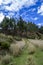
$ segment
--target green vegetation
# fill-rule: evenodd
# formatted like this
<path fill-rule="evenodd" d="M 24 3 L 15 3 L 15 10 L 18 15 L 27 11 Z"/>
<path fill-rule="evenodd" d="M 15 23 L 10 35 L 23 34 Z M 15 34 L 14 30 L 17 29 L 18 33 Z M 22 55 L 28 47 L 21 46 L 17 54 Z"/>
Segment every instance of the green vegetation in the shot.
<path fill-rule="evenodd" d="M 17 41 L 21 41 L 23 39 L 19 36 L 14 36 L 14 39 Z"/>
<path fill-rule="evenodd" d="M 2 34 L 0 35 L 0 41 L 1 39 L 4 39 L 2 40 L 3 42 L 0 42 L 1 44 L 4 44 L 3 46 L 6 45 L 4 48 L 0 45 L 0 65 L 43 65 L 43 44 L 42 43 L 41 44 L 39 43 L 39 44 L 37 44 L 37 47 L 36 44 L 34 44 L 29 40 L 27 38 L 22 38 L 22 40 L 18 41 L 13 36 L 6 36 L 5 34 Z M 6 50 L 6 48 L 8 44 L 10 44 Z M 9 40 L 8 39 L 10 39 L 11 40 L 12 39 L 12 42 L 11 41 L 9 42 Z M 24 43 L 26 44 L 24 45 Z M 39 40 L 38 41 L 40 42 Z M 1 36 L 1 35 L 3 35 Z M 5 44 L 5 43 L 7 43 Z M 4 40 L 4 41 L 3 40 Z M 37 40 L 36 40 L 37 41 Z M 4 43 L 3 42 L 4 42 Z M 34 42 L 35 43 L 35 42 Z M 36 43 L 37 43 L 37 42 Z M 23 44 L 22 43 L 23 43 Z M 6 44 L 7 44 L 7 45 Z"/>
<path fill-rule="evenodd" d="M 41 42 L 39 41 L 42 41 L 41 38 L 42 40 L 43 38 L 43 26 L 39 28 L 37 25 L 31 22 L 28 22 L 24 21 L 20 16 L 20 19 L 18 20 L 13 19 L 15 18 L 10 18 L 10 19 L 6 17 L 5 17 L 1 23 L 0 24 L 1 29 L 0 30 L 0 65 L 43 65 L 43 42 Z M 34 39 L 33 43 L 32 41 L 31 43 L 32 39 Z M 40 39 L 40 40 L 37 41 L 36 39 Z M 27 39 L 31 39 L 31 41 L 29 40 Z"/>
<path fill-rule="evenodd" d="M 40 27 L 40 28 L 35 24 L 31 22 L 27 22 L 22 19 L 22 17 L 19 18 L 19 20 L 13 19 L 15 18 L 10 18 L 10 19 L 6 17 L 5 16 L 3 20 L 0 24 L 0 28 L 1 26 L 0 32 L 6 34 L 7 35 L 11 35 L 15 36 L 24 37 L 32 39 L 37 39 L 35 38 L 39 39 L 43 39 L 43 35 L 42 37 L 43 33 L 43 26 Z M 19 40 L 16 38 L 15 38 L 15 39 Z"/>

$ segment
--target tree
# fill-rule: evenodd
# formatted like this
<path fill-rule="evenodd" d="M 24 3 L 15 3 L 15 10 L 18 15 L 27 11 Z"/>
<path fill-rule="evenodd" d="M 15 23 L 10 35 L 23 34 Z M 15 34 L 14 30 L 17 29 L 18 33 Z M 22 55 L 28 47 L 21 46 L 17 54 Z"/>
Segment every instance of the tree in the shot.
<path fill-rule="evenodd" d="M 6 31 L 8 34 L 8 31 L 12 33 L 14 33 L 14 32 L 16 29 L 16 22 L 14 18 L 10 18 L 10 20 L 8 17 L 4 17 L 3 21 L 1 22 L 1 26 L 4 32 Z"/>
<path fill-rule="evenodd" d="M 28 31 L 33 32 L 37 32 L 38 30 L 38 26 L 35 24 L 31 22 L 28 22 Z"/>
<path fill-rule="evenodd" d="M 26 29 L 27 23 L 24 21 L 23 20 L 20 16 L 19 22 L 18 20 L 17 25 L 19 29 L 19 31 L 24 32 L 22 31 L 26 31 Z"/>
<path fill-rule="evenodd" d="M 5 17 L 4 18 L 2 22 L 1 21 L 1 26 L 3 30 L 7 30 L 8 28 L 9 22 L 9 18 Z"/>
<path fill-rule="evenodd" d="M 43 27 L 42 25 L 39 29 L 39 32 L 43 34 Z"/>

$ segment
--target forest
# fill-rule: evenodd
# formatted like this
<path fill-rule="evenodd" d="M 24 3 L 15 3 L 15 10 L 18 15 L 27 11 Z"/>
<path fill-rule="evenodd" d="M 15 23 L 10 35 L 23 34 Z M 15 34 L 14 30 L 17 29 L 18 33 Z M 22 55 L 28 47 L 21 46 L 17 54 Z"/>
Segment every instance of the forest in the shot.
<path fill-rule="evenodd" d="M 22 19 L 22 17 L 21 17 L 17 20 L 18 19 L 10 18 L 9 20 L 9 18 L 5 16 L 3 20 L 0 24 L 0 33 L 9 34 L 7 35 L 11 35 L 15 36 L 13 35 L 18 36 L 29 38 L 32 39 L 30 38 L 35 39 L 35 38 L 39 39 L 43 39 L 43 36 L 42 38 L 43 34 L 43 26 L 39 27 L 38 28 L 38 24 L 37 26 L 36 24 L 29 21 L 27 22 Z"/>

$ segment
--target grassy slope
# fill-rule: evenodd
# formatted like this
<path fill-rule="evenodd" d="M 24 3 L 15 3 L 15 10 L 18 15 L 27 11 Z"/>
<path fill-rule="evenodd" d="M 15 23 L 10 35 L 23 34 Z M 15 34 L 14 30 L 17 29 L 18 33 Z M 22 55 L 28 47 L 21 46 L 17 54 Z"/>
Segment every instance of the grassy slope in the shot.
<path fill-rule="evenodd" d="M 28 55 L 27 44 L 26 44 L 24 49 L 23 50 L 23 51 L 20 57 L 16 57 L 15 59 L 16 63 L 16 65 L 25 65 L 27 60 Z M 27 43 L 27 39 L 25 42 Z"/>
<path fill-rule="evenodd" d="M 25 40 L 26 44 L 25 48 L 24 48 L 22 53 L 20 57 L 15 57 L 16 65 L 25 65 L 27 61 L 27 59 L 30 55 L 28 53 L 27 45 L 28 47 L 27 42 L 27 41 L 30 42 L 27 40 Z M 38 65 L 43 65 L 43 51 L 41 51 L 38 47 L 37 50 L 35 53 L 36 54 L 31 55 L 34 57 L 37 64 Z"/>
<path fill-rule="evenodd" d="M 37 50 L 35 54 L 33 55 L 35 58 L 37 65 L 43 65 L 43 51 L 41 51 L 38 47 Z"/>

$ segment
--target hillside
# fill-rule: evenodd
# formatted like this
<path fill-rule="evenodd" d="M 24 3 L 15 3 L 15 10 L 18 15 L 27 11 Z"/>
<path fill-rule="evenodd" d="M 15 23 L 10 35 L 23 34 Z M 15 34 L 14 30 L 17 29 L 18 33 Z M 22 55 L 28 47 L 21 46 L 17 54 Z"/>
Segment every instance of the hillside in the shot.
<path fill-rule="evenodd" d="M 43 40 L 36 40 L 24 38 L 19 37 L 15 36 L 8 35 L 2 34 L 0 34 L 0 65 L 43 65 Z"/>

